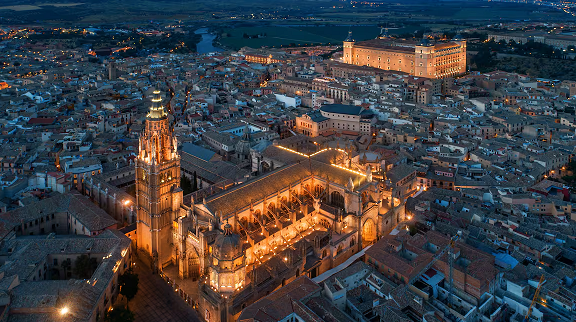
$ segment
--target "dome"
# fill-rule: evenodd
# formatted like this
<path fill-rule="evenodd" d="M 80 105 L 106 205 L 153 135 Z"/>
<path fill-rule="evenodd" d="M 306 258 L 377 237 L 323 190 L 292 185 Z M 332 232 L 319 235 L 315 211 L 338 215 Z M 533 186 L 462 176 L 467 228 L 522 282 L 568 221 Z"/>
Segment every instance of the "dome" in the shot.
<path fill-rule="evenodd" d="M 246 155 L 246 156 L 250 154 L 251 145 L 250 142 L 242 140 L 238 142 L 235 147 L 235 152 L 240 155 Z"/>
<path fill-rule="evenodd" d="M 251 143 L 251 131 L 248 125 L 247 123 L 243 131 L 243 135 L 240 141 L 236 144 L 235 149 L 235 150 L 237 154 L 246 156 L 250 155 Z"/>
<path fill-rule="evenodd" d="M 381 27 L 381 30 L 379 36 L 378 35 L 377 39 L 384 39 L 389 38 L 388 29 L 388 28 Z"/>
<path fill-rule="evenodd" d="M 219 235 L 216 239 L 213 246 L 213 256 L 220 260 L 232 260 L 244 255 L 243 254 L 242 247 L 240 236 L 232 232 L 232 228 L 231 225 L 227 223 L 224 227 L 224 233 Z"/>
<path fill-rule="evenodd" d="M 460 34 L 456 34 L 453 39 L 453 41 L 462 41 L 463 39 L 463 38 Z"/>

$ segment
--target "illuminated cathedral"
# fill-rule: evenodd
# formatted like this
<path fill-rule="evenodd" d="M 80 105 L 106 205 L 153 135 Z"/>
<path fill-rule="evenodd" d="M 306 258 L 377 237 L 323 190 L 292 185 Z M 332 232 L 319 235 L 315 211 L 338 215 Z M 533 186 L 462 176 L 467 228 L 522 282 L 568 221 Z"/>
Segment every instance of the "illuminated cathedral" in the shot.
<path fill-rule="evenodd" d="M 403 198 L 396 186 L 368 167 L 363 172 L 350 170 L 351 150 L 323 146 L 311 154 L 295 151 L 276 143 L 267 148 L 266 155 L 285 162 L 280 167 L 216 194 L 197 200 L 185 200 L 180 185 L 180 158 L 177 151 L 177 143 L 167 113 L 161 103 L 160 92 L 155 90 L 145 128 L 140 138 L 138 159 L 136 165 L 137 227 L 137 243 L 140 253 L 146 254 L 155 269 L 160 270 L 170 265 L 177 266 L 180 277 L 198 280 L 199 286 L 198 304 L 200 313 L 206 321 L 236 321 L 242 309 L 303 274 L 313 278 L 340 264 L 393 229 L 396 224 L 404 219 L 405 213 L 400 205 Z"/>

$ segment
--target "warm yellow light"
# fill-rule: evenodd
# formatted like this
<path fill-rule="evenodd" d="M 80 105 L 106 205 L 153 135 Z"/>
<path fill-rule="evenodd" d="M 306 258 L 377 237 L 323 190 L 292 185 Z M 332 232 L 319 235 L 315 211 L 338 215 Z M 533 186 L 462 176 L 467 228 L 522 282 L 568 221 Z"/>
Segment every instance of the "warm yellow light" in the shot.
<path fill-rule="evenodd" d="M 350 169 L 347 168 L 336 164 L 330 164 L 333 166 L 347 171 L 361 176 L 366 177 L 366 174 Z"/>
<path fill-rule="evenodd" d="M 125 207 L 126 206 L 130 204 L 130 200 L 125 200 L 124 203 Z"/>
<path fill-rule="evenodd" d="M 69 309 L 68 307 L 64 307 L 60 309 L 60 313 L 61 315 L 65 315 L 69 313 Z"/>

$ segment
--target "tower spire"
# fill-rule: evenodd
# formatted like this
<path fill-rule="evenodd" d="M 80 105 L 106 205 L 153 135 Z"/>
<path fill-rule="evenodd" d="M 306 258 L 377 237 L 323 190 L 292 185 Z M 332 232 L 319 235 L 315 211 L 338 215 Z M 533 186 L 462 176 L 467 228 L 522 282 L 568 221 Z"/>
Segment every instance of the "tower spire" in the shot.
<path fill-rule="evenodd" d="M 147 115 L 147 118 L 152 119 L 159 119 L 167 116 L 167 114 L 162 103 L 162 99 L 160 95 L 160 91 L 161 90 L 157 89 L 153 92 L 154 96 L 152 100 L 152 104 Z"/>
<path fill-rule="evenodd" d="M 180 158 L 176 150 L 177 142 L 174 137 L 173 128 L 169 122 L 168 115 L 164 108 L 159 90 L 154 90 L 151 104 L 145 122 L 145 127 L 140 136 L 139 141 L 140 157 L 136 159 L 135 169 L 136 173 L 136 202 L 139 206 L 137 210 L 137 241 L 155 261 L 154 265 L 155 269 L 162 269 L 162 264 L 172 260 L 171 245 L 178 244 L 173 239 L 174 230 L 171 224 L 174 218 L 179 217 L 183 198 L 183 192 L 180 188 Z M 163 202 L 167 199 L 173 202 Z"/>
<path fill-rule="evenodd" d="M 354 40 L 352 34 L 352 30 L 350 30 L 349 29 L 348 34 L 347 38 L 343 41 L 348 42 L 354 42 Z"/>

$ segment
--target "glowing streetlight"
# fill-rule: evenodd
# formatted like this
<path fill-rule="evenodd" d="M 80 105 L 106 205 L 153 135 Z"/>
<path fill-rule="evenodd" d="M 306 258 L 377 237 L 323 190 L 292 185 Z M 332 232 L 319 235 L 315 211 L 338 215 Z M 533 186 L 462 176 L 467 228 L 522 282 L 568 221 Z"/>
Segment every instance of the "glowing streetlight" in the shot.
<path fill-rule="evenodd" d="M 124 206 L 128 206 L 130 204 L 130 200 L 126 200 L 123 202 Z"/>
<path fill-rule="evenodd" d="M 62 307 L 60 310 L 60 314 L 62 315 L 65 315 L 69 313 L 69 308 L 65 306 L 66 307 Z"/>

